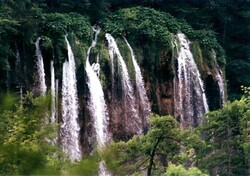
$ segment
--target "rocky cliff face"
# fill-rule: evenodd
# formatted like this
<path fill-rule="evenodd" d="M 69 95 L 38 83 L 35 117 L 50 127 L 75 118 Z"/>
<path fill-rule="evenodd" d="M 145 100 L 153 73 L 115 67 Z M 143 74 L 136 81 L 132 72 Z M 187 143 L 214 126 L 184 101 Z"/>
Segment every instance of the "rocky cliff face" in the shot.
<path fill-rule="evenodd" d="M 178 72 L 177 63 L 178 52 L 173 50 L 169 50 L 166 48 L 157 49 L 157 53 L 153 53 L 154 57 L 153 65 L 149 64 L 153 62 L 147 60 L 153 55 L 148 53 L 150 52 L 142 46 L 133 49 L 138 52 L 134 54 L 140 59 L 141 72 L 142 70 L 147 95 L 150 101 L 150 106 L 152 110 L 152 113 L 156 113 L 162 115 L 173 115 L 181 124 L 185 128 L 192 126 L 194 127 L 199 125 L 203 121 L 196 112 L 199 107 L 192 105 L 197 102 L 189 102 L 194 109 L 194 114 L 190 117 L 184 115 L 183 120 L 178 114 L 182 113 L 178 107 L 178 102 L 176 102 L 176 97 L 178 93 L 175 87 L 175 83 Z M 189 45 L 192 50 L 194 59 L 197 65 L 202 80 L 204 84 L 204 88 L 203 92 L 206 96 L 208 105 L 210 110 L 218 109 L 222 104 L 224 98 L 222 92 L 220 84 L 224 84 L 223 74 L 218 66 L 216 59 L 212 51 L 207 55 L 203 54 L 198 46 Z M 129 127 L 130 119 L 129 121 L 126 114 L 127 110 L 124 106 L 123 98 L 121 97 L 122 91 L 121 85 L 119 85 L 119 75 L 115 75 L 115 79 L 118 81 L 113 90 L 111 85 L 105 88 L 104 89 L 107 99 L 108 108 L 110 113 L 110 130 L 113 135 L 113 140 L 126 140 L 134 134 L 137 134 L 137 131 L 133 131 L 133 127 Z M 111 84 L 112 81 L 111 76 L 111 70 L 101 70 Z M 146 119 L 142 114 L 139 114 L 140 118 L 144 119 L 143 128 L 144 133 L 147 130 Z M 130 55 L 123 52 L 124 59 L 129 66 Z M 138 110 L 139 102 L 137 97 L 135 94 L 136 104 L 135 108 Z M 135 87 L 134 78 L 131 73 L 130 77 Z M 187 98 L 184 93 L 180 99 L 186 100 Z M 185 88 L 179 88 L 177 89 L 183 92 Z M 192 75 L 192 80 L 195 79 L 197 75 Z M 188 91 L 196 91 L 192 87 Z M 195 97 L 191 97 L 191 101 L 195 101 Z M 120 48 L 124 49 L 121 43 Z M 155 50 L 151 50 L 151 52 L 155 52 Z"/>
<path fill-rule="evenodd" d="M 123 140 L 127 140 L 135 134 L 138 134 L 138 128 L 134 128 L 136 123 L 144 133 L 148 128 L 147 123 L 148 117 L 145 117 L 141 111 L 139 96 L 136 90 L 136 84 L 134 68 L 131 63 L 131 54 L 123 39 L 117 38 L 118 47 L 121 51 L 121 54 L 128 68 L 129 75 L 133 90 L 133 95 L 135 99 L 134 107 L 138 116 L 141 121 L 139 122 L 129 110 L 129 106 L 124 104 L 123 90 L 121 81 L 122 77 L 119 71 L 119 64 L 114 57 L 114 69 L 117 70 L 112 79 L 112 67 L 108 51 L 108 43 L 104 37 L 100 37 L 99 41 L 100 45 L 97 49 L 102 48 L 99 52 L 93 50 L 90 55 L 90 64 L 94 63 L 98 53 L 100 54 L 100 66 L 101 64 L 100 79 L 102 84 L 109 115 L 108 130 L 114 141 Z M 129 40 L 133 48 L 142 73 L 145 89 L 149 100 L 152 113 L 156 113 L 160 115 L 170 115 L 175 116 L 178 121 L 180 121 L 183 127 L 196 126 L 200 123 L 197 119 L 185 120 L 186 118 L 181 119 L 178 107 L 179 105 L 176 101 L 177 91 L 175 87 L 175 80 L 178 73 L 178 51 L 164 47 L 159 47 L 156 43 L 152 43 L 140 46 L 136 45 L 132 40 Z M 204 84 L 205 92 L 210 110 L 218 109 L 222 104 L 225 98 L 225 92 L 222 93 L 221 86 L 224 88 L 223 73 L 217 63 L 214 51 L 202 51 L 197 43 L 190 43 L 190 47 L 195 61 L 200 72 L 202 80 Z M 96 133 L 93 129 L 93 120 L 87 106 L 89 99 L 89 92 L 86 75 L 84 68 L 84 62 L 78 63 L 77 70 L 77 82 L 79 101 L 79 120 L 81 128 L 81 137 L 82 145 L 87 147 L 83 147 L 84 153 L 88 153 L 93 150 L 96 144 L 91 137 Z M 17 91 L 16 87 L 22 85 L 23 91 L 27 90 L 32 91 L 34 86 L 32 83 L 35 71 L 32 66 L 36 62 L 29 62 L 25 58 L 35 52 L 35 48 L 28 52 L 20 47 L 17 47 L 20 54 L 20 68 L 24 74 L 20 75 L 15 69 L 16 65 L 12 65 L 8 75 L 10 75 L 7 80 L 9 87 Z M 43 50 L 46 80 L 47 87 L 50 87 L 50 77 L 49 62 L 52 56 L 48 56 L 47 50 Z M 56 76 L 59 80 L 59 102 L 61 98 L 60 94 L 61 90 L 62 76 L 60 76 L 61 66 L 55 65 Z M 59 111 L 59 116 L 58 120 L 60 124 L 61 116 Z M 186 100 L 185 95 L 181 99 Z M 80 60 L 77 56 L 75 60 Z"/>
<path fill-rule="evenodd" d="M 131 55 L 128 47 L 122 38 L 116 38 L 117 44 L 128 70 L 128 74 L 132 87 L 132 94 L 135 100 L 134 104 L 129 104 L 124 99 L 124 89 L 122 81 L 122 74 L 117 57 L 114 57 L 113 68 L 116 72 L 112 76 L 112 62 L 108 53 L 109 45 L 102 32 L 96 48 L 91 51 L 90 56 L 90 64 L 94 63 L 98 54 L 100 55 L 100 74 L 99 78 L 103 88 L 105 101 L 107 106 L 109 116 L 108 127 L 109 134 L 114 141 L 127 140 L 135 134 L 145 133 L 148 129 L 147 121 L 149 117 L 142 112 L 142 107 L 136 85 L 135 71 L 132 64 Z M 176 90 L 176 80 L 178 76 L 178 58 L 180 54 L 178 48 L 172 48 L 162 47 L 155 43 L 145 43 L 145 45 L 138 45 L 128 37 L 128 41 L 131 45 L 134 51 L 136 60 L 138 61 L 143 78 L 145 90 L 150 103 L 151 112 L 161 115 L 172 115 L 178 120 L 183 128 L 190 126 L 198 126 L 201 122 L 195 113 L 190 116 L 180 116 L 181 112 L 176 97 L 179 96 L 178 92 L 184 92 L 185 87 L 179 87 Z M 197 43 L 191 42 L 189 46 L 198 69 L 200 73 L 200 77 L 204 84 L 204 92 L 206 96 L 210 110 L 218 109 L 222 104 L 225 98 L 224 87 L 224 78 L 222 70 L 217 64 L 215 52 L 211 50 L 207 51 L 201 50 Z M 75 54 L 75 58 L 77 65 L 77 72 L 76 70 L 79 111 L 80 139 L 83 154 L 90 153 L 97 145 L 95 137 L 96 133 L 94 129 L 94 119 L 92 119 L 91 112 L 87 106 L 90 99 L 90 93 L 87 82 L 87 77 L 84 62 L 86 58 L 86 53 Z M 16 86 L 22 86 L 23 92 L 28 91 L 32 91 L 34 87 L 34 73 L 37 71 L 33 69 L 35 56 L 35 46 L 30 51 L 18 44 L 16 49 L 20 52 L 20 61 L 18 66 L 14 64 L 16 59 L 15 57 L 10 65 L 9 77 L 5 80 L 11 90 L 19 91 Z M 48 52 L 41 47 L 44 62 L 46 83 L 48 88 L 50 88 L 50 61 L 53 56 L 50 56 L 51 52 Z M 62 82 L 61 66 L 56 60 L 54 65 L 56 74 L 56 79 L 59 79 L 59 106 L 62 98 L 61 92 Z M 58 118 L 57 120 L 60 124 L 62 118 L 61 111 L 61 107 L 58 107 Z M 75 41 L 71 41 L 73 52 L 78 50 Z M 20 67 L 23 74 L 19 75 L 15 68 Z M 184 95 L 178 98 L 184 101 L 188 98 Z M 136 115 L 131 110 L 131 105 L 136 111 Z M 194 75 L 190 79 L 197 79 Z M 188 91 L 195 91 L 193 88 Z M 67 55 L 65 51 L 65 59 Z M 15 78 L 19 78 L 17 82 Z M 189 102 L 191 104 L 196 102 Z"/>

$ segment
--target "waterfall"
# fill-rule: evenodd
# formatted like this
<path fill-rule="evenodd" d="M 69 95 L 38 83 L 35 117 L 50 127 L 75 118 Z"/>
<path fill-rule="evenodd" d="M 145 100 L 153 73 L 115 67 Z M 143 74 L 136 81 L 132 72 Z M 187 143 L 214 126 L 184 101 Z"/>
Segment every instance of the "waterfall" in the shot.
<path fill-rule="evenodd" d="M 97 76 L 98 78 L 100 74 L 100 70 L 99 57 L 99 53 L 97 56 L 96 63 L 94 63 L 91 65 L 92 69 L 95 73 Z"/>
<path fill-rule="evenodd" d="M 20 72 L 22 71 L 21 68 L 21 60 L 19 50 L 17 48 L 17 44 L 16 47 L 16 54 L 15 69 L 15 73 L 16 77 L 14 78 L 17 80 L 15 80 L 18 84 L 20 98 L 19 98 L 20 100 L 20 104 L 22 107 L 23 103 L 22 105 L 23 93 L 22 84 L 21 77 L 22 73 Z"/>
<path fill-rule="evenodd" d="M 214 50 L 212 50 L 212 56 L 215 61 L 216 68 L 215 69 L 215 78 L 217 82 L 219 88 L 220 98 L 220 104 L 221 108 L 222 106 L 225 101 L 225 91 L 224 80 L 222 75 L 223 73 L 219 66 L 218 65 L 216 57 L 216 54 Z"/>
<path fill-rule="evenodd" d="M 125 116 L 124 123 L 125 123 L 127 132 L 131 132 L 131 131 L 137 134 L 141 134 L 142 132 L 141 124 L 141 120 L 138 115 L 136 108 L 135 101 L 135 99 L 133 95 L 133 90 L 128 72 L 128 70 L 122 56 L 121 55 L 117 45 L 114 38 L 109 34 L 107 32 L 105 36 L 108 42 L 109 48 L 109 53 L 113 67 L 114 55 L 118 59 L 118 63 L 119 67 L 118 67 L 121 71 L 121 76 L 122 88 L 124 103 Z M 114 69 L 114 67 L 113 69 L 112 67 L 112 72 Z"/>
<path fill-rule="evenodd" d="M 94 126 L 96 134 L 97 145 L 97 149 L 101 149 L 108 141 L 109 140 L 107 126 L 108 126 L 107 122 L 109 117 L 107 111 L 104 97 L 104 93 L 102 88 L 101 83 L 98 77 L 99 75 L 100 67 L 97 58 L 97 63 L 93 63 L 92 68 L 89 62 L 89 60 L 91 48 L 95 47 L 97 40 L 97 35 L 99 34 L 100 30 L 101 29 L 95 30 L 93 27 L 93 29 L 95 33 L 95 38 L 92 42 L 92 44 L 89 48 L 87 54 L 86 63 L 85 70 L 86 68 L 87 78 L 87 83 L 89 88 L 90 94 L 90 99 L 88 103 L 88 107 L 90 111 L 94 121 Z"/>
<path fill-rule="evenodd" d="M 103 161 L 101 161 L 99 165 L 98 175 L 101 176 L 111 176 L 112 174 L 108 171 L 106 167 L 106 163 Z"/>
<path fill-rule="evenodd" d="M 57 78 L 55 81 L 55 121 L 58 121 L 58 109 L 59 105 L 58 101 L 58 97 L 59 87 L 58 89 L 59 85 L 59 81 Z"/>
<path fill-rule="evenodd" d="M 37 72 L 36 79 L 38 87 L 37 88 L 40 95 L 45 95 L 47 87 L 46 86 L 45 79 L 45 75 L 43 59 L 40 47 L 39 44 L 41 39 L 40 37 L 38 38 L 37 39 L 35 43 L 36 49 L 36 55 L 37 59 L 36 60 L 36 64 Z"/>
<path fill-rule="evenodd" d="M 97 150 L 101 150 L 108 142 L 110 138 L 109 136 L 107 126 L 108 128 L 108 122 L 109 118 L 106 105 L 105 103 L 104 94 L 99 77 L 100 70 L 99 59 L 99 55 L 97 55 L 97 62 L 92 64 L 92 66 L 91 66 L 89 61 L 90 53 L 91 49 L 96 46 L 97 41 L 97 37 L 100 32 L 100 29 L 95 29 L 93 26 L 93 30 L 95 33 L 95 37 L 91 45 L 88 50 L 87 54 L 86 63 L 85 69 L 87 74 L 87 83 L 89 88 L 90 94 L 90 99 L 88 103 L 88 107 L 90 111 L 94 121 L 94 126 L 96 135 L 97 145 Z M 111 174 L 107 171 L 106 166 L 104 161 L 101 161 L 99 165 L 99 176 L 108 176 Z"/>
<path fill-rule="evenodd" d="M 179 102 L 179 98 L 177 93 L 178 91 L 177 89 L 179 88 L 177 83 L 178 79 L 177 80 L 176 66 L 177 56 L 176 58 L 176 53 L 179 53 L 177 41 L 175 38 L 175 36 L 173 36 L 173 38 L 171 42 L 172 46 L 173 59 L 172 60 L 172 69 L 174 72 L 174 76 L 175 74 L 173 81 L 173 87 L 174 103 L 174 111 L 173 115 L 175 118 L 179 118 L 177 117 L 179 116 L 180 120 L 181 121 L 183 117 L 179 115 L 180 109 Z"/>
<path fill-rule="evenodd" d="M 77 92 L 76 77 L 75 73 L 76 71 L 74 57 L 71 47 L 68 40 L 66 36 L 65 35 L 66 44 L 67 42 L 68 56 L 68 60 L 65 61 L 63 65 L 62 89 L 62 123 L 60 127 L 60 131 L 61 145 L 62 149 L 68 156 L 71 161 L 78 160 L 82 159 L 81 158 L 81 151 L 79 141 L 80 140 L 79 135 L 80 128 L 78 122 L 78 99 Z"/>
<path fill-rule="evenodd" d="M 55 97 L 55 76 L 54 67 L 54 63 L 51 59 L 50 67 L 51 77 L 51 122 L 54 123 L 56 121 L 55 116 L 56 112 Z"/>
<path fill-rule="evenodd" d="M 180 119 L 181 123 L 181 128 L 185 128 L 188 126 L 194 126 L 203 123 L 202 117 L 204 113 L 208 111 L 208 106 L 206 97 L 202 80 L 198 69 L 196 65 L 189 47 L 189 42 L 186 38 L 184 34 L 180 33 L 177 36 L 179 40 L 180 44 L 180 49 L 178 54 L 177 63 L 178 61 L 177 68 L 177 73 L 178 71 L 177 77 L 175 80 L 175 87 L 177 95 L 175 95 L 175 102 L 177 102 L 176 107 L 177 115 Z M 188 124 L 184 124 L 185 121 Z"/>
<path fill-rule="evenodd" d="M 135 56 L 132 48 L 124 36 L 124 39 L 130 50 L 133 64 L 135 71 L 136 91 L 137 90 L 139 94 L 139 95 L 141 110 L 142 108 L 143 117 L 148 117 L 151 111 L 150 106 L 146 92 L 144 85 L 144 83 L 140 68 L 135 58 Z"/>
<path fill-rule="evenodd" d="M 17 49 L 17 45 L 16 47 L 16 55 L 15 66 L 15 70 L 16 78 L 15 76 L 16 81 L 19 85 L 19 87 L 21 83 L 19 82 L 21 82 L 20 78 L 21 74 L 21 60 L 19 50 Z"/>
<path fill-rule="evenodd" d="M 215 71 L 216 76 L 215 74 L 215 76 L 218 84 L 220 95 L 220 105 L 222 106 L 225 101 L 225 97 L 224 86 L 224 80 L 222 76 L 222 71 L 217 64 Z"/>

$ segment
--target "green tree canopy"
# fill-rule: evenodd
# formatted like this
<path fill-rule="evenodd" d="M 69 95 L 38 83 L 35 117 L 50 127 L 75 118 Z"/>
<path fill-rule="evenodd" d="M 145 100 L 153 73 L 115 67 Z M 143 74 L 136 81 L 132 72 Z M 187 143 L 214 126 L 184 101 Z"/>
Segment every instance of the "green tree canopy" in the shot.
<path fill-rule="evenodd" d="M 210 171 L 210 174 L 229 175 L 247 175 L 249 167 L 249 153 L 246 153 L 246 146 L 249 146 L 249 133 L 246 132 L 250 129 L 247 125 L 250 119 L 249 112 L 249 104 L 244 97 L 243 99 L 229 103 L 225 104 L 222 109 L 208 113 L 205 117 L 207 121 L 201 128 L 206 144 L 205 150 L 200 150 L 199 157 L 199 161 L 200 167 L 204 168 Z"/>
<path fill-rule="evenodd" d="M 104 151 L 104 157 L 106 161 L 107 167 L 112 170 L 116 174 L 132 174 L 138 172 L 145 172 L 147 169 L 147 175 L 153 175 L 159 172 L 163 172 L 169 160 L 170 161 L 174 161 L 174 156 L 179 150 L 180 131 L 178 125 L 176 121 L 173 117 L 169 116 L 163 116 L 161 117 L 156 115 L 156 116 L 151 117 L 150 124 L 150 128 L 149 132 L 145 135 L 141 136 L 135 136 L 130 140 L 126 142 L 122 142 L 114 143 L 107 147 Z"/>

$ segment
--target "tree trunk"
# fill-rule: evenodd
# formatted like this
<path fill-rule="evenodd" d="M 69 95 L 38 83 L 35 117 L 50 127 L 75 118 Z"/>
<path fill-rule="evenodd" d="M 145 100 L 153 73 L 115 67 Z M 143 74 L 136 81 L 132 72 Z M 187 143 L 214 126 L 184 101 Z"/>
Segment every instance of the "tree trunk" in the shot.
<path fill-rule="evenodd" d="M 154 158 L 158 144 L 159 144 L 162 138 L 162 136 L 158 137 L 160 138 L 157 138 L 156 142 L 152 150 L 151 151 L 149 164 L 147 172 L 147 176 L 151 176 L 152 168 L 154 164 Z"/>

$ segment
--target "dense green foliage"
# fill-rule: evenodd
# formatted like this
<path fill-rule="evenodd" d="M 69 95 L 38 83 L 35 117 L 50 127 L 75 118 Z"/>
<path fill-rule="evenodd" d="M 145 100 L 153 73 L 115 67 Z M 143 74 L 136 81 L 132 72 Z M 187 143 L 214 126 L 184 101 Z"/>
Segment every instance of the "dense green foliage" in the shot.
<path fill-rule="evenodd" d="M 1 121 L 0 127 L 1 125 L 1 139 L 0 143 L 1 151 L 0 153 L 1 157 L 1 161 L 0 163 L 1 167 L 0 174 L 29 174 L 33 171 L 39 168 L 40 169 L 44 168 L 46 163 L 53 165 L 57 163 L 50 163 L 48 156 L 52 156 L 55 151 L 55 156 L 57 151 L 55 146 L 50 145 L 48 141 L 52 142 L 55 137 L 56 131 L 56 127 L 48 123 L 49 113 L 49 98 L 44 97 L 36 98 L 34 99 L 32 94 L 28 93 L 23 99 L 21 103 L 14 104 L 16 98 L 12 96 L 5 97 L 4 99 L 5 101 L 0 103 L 5 104 L 4 109 L 1 109 L 1 113 L 0 117 Z"/>
<path fill-rule="evenodd" d="M 172 165 L 170 165 L 167 169 L 166 173 L 162 175 L 165 176 L 208 176 L 208 175 L 201 172 L 198 168 L 194 167 L 190 167 L 188 170 L 186 169 L 181 165 L 176 166 Z"/>
<path fill-rule="evenodd" d="M 53 13 L 45 14 L 41 17 L 42 19 L 40 26 L 41 26 L 41 30 L 45 35 L 50 37 L 51 38 L 55 37 L 59 37 L 68 33 L 74 33 L 79 39 L 87 41 L 91 39 L 92 33 L 90 24 L 88 23 L 89 19 L 88 18 L 77 13 Z"/>
<path fill-rule="evenodd" d="M 39 97 L 35 98 L 32 93 L 28 93 L 23 97 L 21 102 L 17 102 L 18 98 L 12 94 L 1 98 L 0 117 L 0 175 L 59 175 L 63 173 L 71 175 L 77 175 L 81 173 L 84 173 L 88 175 L 96 175 L 98 171 L 98 166 L 99 158 L 94 155 L 86 158 L 80 162 L 73 164 L 66 160 L 68 159 L 59 148 L 56 140 L 57 132 L 57 124 L 52 124 L 49 122 L 50 114 L 50 96 Z"/>
<path fill-rule="evenodd" d="M 109 32 L 117 36 L 121 35 L 130 37 L 134 40 L 140 45 L 146 42 L 153 42 L 158 43 L 159 47 L 167 46 L 168 48 L 172 48 L 172 42 L 174 37 L 173 34 L 177 34 L 178 32 L 182 32 L 186 34 L 191 39 L 195 41 L 196 40 L 200 43 L 203 48 L 208 50 L 214 49 L 218 56 L 218 60 L 220 64 L 225 64 L 225 58 L 223 50 L 217 42 L 214 34 L 212 31 L 204 30 L 193 30 L 185 21 L 181 21 L 176 19 L 168 13 L 160 12 L 150 8 L 134 7 L 135 8 L 122 9 L 107 17 L 104 22 L 104 28 Z"/>

